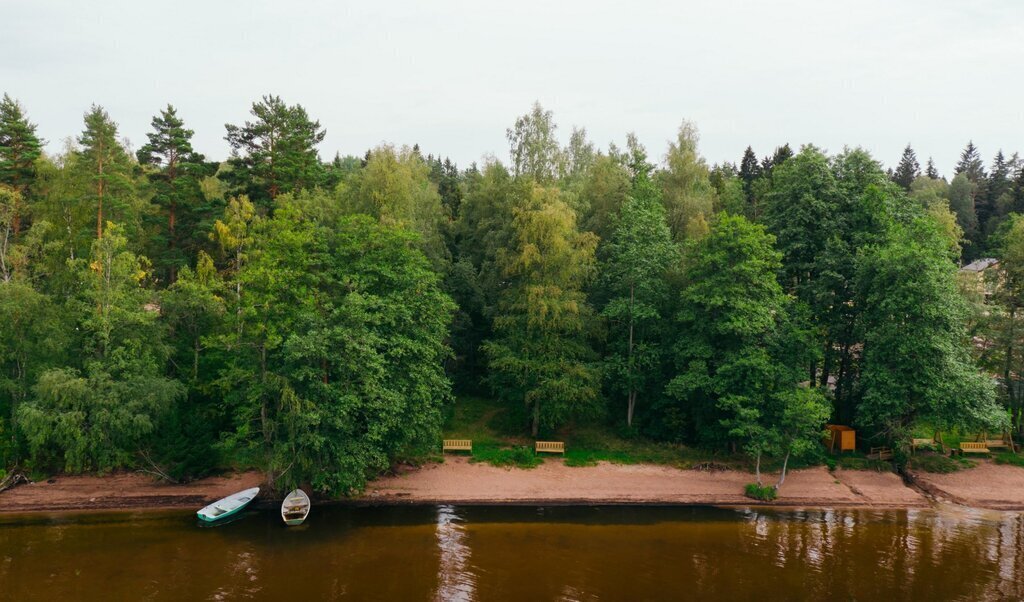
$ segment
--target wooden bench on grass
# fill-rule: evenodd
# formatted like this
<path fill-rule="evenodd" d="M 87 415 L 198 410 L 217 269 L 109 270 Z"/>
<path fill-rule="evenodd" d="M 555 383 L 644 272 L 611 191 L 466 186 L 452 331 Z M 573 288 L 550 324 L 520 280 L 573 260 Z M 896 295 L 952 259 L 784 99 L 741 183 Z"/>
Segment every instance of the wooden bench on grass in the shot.
<path fill-rule="evenodd" d="M 564 455 L 565 449 L 564 442 L 546 441 L 537 441 L 535 447 L 535 453 L 556 453 Z"/>
<path fill-rule="evenodd" d="M 892 448 L 882 446 L 884 447 L 872 447 L 867 457 L 870 459 L 885 460 L 890 460 L 894 458 Z"/>
<path fill-rule="evenodd" d="M 472 452 L 472 440 L 454 439 L 450 440 L 443 440 L 443 452 L 450 451 L 463 451 Z"/>
<path fill-rule="evenodd" d="M 982 442 L 961 442 L 959 446 L 961 454 L 968 453 L 990 453 L 990 450 L 987 446 L 986 442 L 980 441 Z"/>

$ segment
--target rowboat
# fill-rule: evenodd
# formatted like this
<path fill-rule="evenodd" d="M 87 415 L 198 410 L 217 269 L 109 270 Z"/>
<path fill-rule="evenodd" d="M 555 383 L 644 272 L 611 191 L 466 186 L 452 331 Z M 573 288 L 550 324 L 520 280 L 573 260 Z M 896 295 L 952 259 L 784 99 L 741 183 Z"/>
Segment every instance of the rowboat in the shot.
<path fill-rule="evenodd" d="M 302 524 L 310 512 L 311 507 L 311 503 L 307 494 L 300 489 L 294 489 L 287 495 L 282 503 L 281 510 L 281 516 L 287 526 L 294 526 Z"/>
<path fill-rule="evenodd" d="M 197 515 L 200 520 L 207 522 L 214 522 L 222 520 L 236 514 L 245 508 L 258 494 L 260 490 L 257 486 L 233 494 L 215 502 L 197 511 Z"/>

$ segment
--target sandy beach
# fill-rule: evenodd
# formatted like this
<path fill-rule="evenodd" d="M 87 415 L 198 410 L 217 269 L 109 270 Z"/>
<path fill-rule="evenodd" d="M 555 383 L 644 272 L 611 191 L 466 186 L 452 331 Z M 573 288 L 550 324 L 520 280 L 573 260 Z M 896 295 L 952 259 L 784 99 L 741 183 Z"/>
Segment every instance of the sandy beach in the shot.
<path fill-rule="evenodd" d="M 405 468 L 369 483 L 363 495 L 337 502 L 360 504 L 563 504 L 761 505 L 743 494 L 744 486 L 755 478 L 749 473 L 728 470 L 714 471 L 687 470 L 655 465 L 624 465 L 604 463 L 589 467 L 569 467 L 554 458 L 533 469 L 500 468 L 458 457 L 446 457 L 445 462 Z M 908 486 L 899 475 L 890 472 L 835 470 L 820 467 L 791 471 L 772 506 L 906 508 L 928 506 L 930 498 L 968 506 L 999 510 L 1024 510 L 1024 469 L 983 461 L 973 468 L 949 474 L 910 473 Z M 123 510 L 154 508 L 196 508 L 241 489 L 261 484 L 262 475 L 254 471 L 204 479 L 183 485 L 161 483 L 144 474 L 125 473 L 103 476 L 63 476 L 16 487 L 0 494 L 0 512 Z M 765 475 L 765 483 L 774 482 L 776 475 Z"/>

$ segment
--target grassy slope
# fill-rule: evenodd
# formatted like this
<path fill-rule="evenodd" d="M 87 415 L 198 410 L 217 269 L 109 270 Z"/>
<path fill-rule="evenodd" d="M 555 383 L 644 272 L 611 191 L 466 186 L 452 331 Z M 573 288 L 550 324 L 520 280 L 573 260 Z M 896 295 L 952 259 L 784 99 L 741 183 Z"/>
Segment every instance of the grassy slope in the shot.
<path fill-rule="evenodd" d="M 587 466 L 602 461 L 620 464 L 636 464 L 641 463 L 667 465 L 683 468 L 714 467 L 748 470 L 753 469 L 750 459 L 742 454 L 730 454 L 696 449 L 681 445 L 655 442 L 640 438 L 625 438 L 600 425 L 588 425 L 568 427 L 545 439 L 562 441 L 566 443 L 565 463 L 570 466 Z M 467 396 L 460 396 L 448 416 L 443 430 L 444 438 L 472 439 L 473 443 L 472 461 L 502 466 L 535 467 L 544 460 L 533 452 L 533 440 L 526 436 L 522 417 L 513 415 L 507 406 L 486 398 Z M 765 462 L 765 470 L 771 470 L 775 462 Z"/>

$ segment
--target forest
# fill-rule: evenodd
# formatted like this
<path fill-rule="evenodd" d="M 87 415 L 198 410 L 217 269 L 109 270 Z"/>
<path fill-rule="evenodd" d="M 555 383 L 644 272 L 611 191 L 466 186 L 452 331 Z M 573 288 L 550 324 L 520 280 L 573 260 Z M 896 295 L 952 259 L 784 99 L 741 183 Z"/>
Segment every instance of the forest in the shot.
<path fill-rule="evenodd" d="M 382 144 L 360 156 L 320 157 L 325 128 L 301 106 L 265 95 L 224 128 L 231 156 L 211 159 L 195 152 L 186 120 L 170 105 L 157 111 L 143 145 L 131 149 L 106 109 L 93 105 L 58 153 L 47 153 L 26 108 L 6 94 L 0 104 L 0 468 L 75 473 L 141 468 L 181 481 L 229 468 L 259 468 L 280 488 L 306 482 L 322 494 L 349 495 L 398 460 L 437 450 L 443 418 L 460 393 L 490 396 L 511 408 L 524 436 L 543 437 L 585 420 L 650 440 L 787 460 L 818 445 L 826 422 L 854 425 L 867 440 L 904 447 L 913 428 L 1021 430 L 1024 391 L 1024 159 L 999 151 L 990 162 L 969 142 L 948 178 L 909 146 L 891 170 L 858 147 L 829 152 L 810 144 L 737 152 L 738 162 L 710 165 L 700 154 L 697 127 L 684 121 L 664 149 L 648 151 L 634 135 L 601 149 L 578 127 L 563 138 L 551 112 L 536 104 L 509 125 L 509 156 L 458 167 L 436 149 Z M 1000 261 L 985 277 L 990 294 L 965 285 L 959 266 L 989 256 Z"/>

